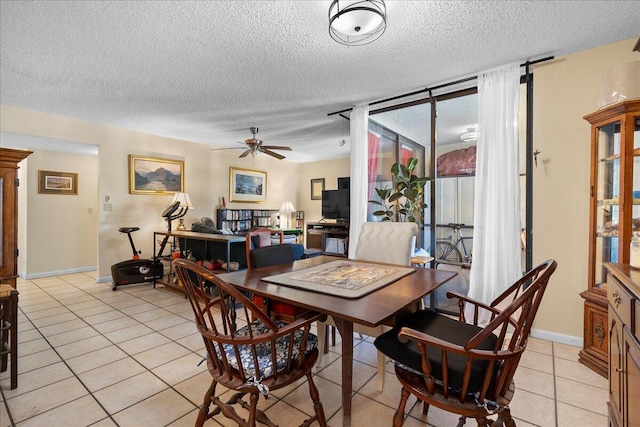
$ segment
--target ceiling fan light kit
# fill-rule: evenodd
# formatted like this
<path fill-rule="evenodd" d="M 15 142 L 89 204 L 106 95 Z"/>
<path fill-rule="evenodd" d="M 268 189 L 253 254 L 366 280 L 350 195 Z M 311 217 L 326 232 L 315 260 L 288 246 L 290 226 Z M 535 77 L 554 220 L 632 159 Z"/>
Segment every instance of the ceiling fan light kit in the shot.
<path fill-rule="evenodd" d="M 338 43 L 349 46 L 359 46 L 368 44 L 379 38 L 384 32 L 386 28 L 386 8 L 384 0 L 366 0 L 346 1 L 334 0 L 329 9 L 329 32 L 332 38 Z"/>

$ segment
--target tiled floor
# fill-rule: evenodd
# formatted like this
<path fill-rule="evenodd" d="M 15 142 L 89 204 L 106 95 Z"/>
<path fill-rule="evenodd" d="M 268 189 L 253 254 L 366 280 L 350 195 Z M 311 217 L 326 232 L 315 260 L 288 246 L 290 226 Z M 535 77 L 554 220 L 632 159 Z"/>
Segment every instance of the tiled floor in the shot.
<path fill-rule="evenodd" d="M 8 372 L 0 374 L 0 427 L 17 426 L 121 426 L 126 427 L 191 426 L 195 423 L 197 407 L 211 382 L 204 363 L 198 366 L 204 347 L 192 321 L 191 309 L 184 298 L 171 292 L 146 285 L 123 287 L 113 293 L 109 283 L 96 284 L 94 274 L 73 274 L 20 282 L 19 365 L 19 388 L 10 391 Z M 575 427 L 606 426 L 607 381 L 577 362 L 577 348 L 532 338 L 517 372 L 517 391 L 511 408 L 519 427 L 538 426 Z M 400 395 L 400 388 L 389 363 L 384 393 L 376 392 L 376 351 L 370 340 L 356 340 L 354 370 L 353 426 L 389 426 Z M 312 412 L 306 385 L 297 384 L 274 392 L 260 405 L 272 419 L 283 427 L 297 425 Z M 331 349 L 315 376 L 329 425 L 341 427 L 339 345 Z M 458 418 L 432 407 L 427 418 L 421 415 L 422 409 L 411 400 L 412 410 L 404 426 L 455 426 Z M 211 421 L 208 425 L 234 425 L 222 417 L 218 423 Z"/>

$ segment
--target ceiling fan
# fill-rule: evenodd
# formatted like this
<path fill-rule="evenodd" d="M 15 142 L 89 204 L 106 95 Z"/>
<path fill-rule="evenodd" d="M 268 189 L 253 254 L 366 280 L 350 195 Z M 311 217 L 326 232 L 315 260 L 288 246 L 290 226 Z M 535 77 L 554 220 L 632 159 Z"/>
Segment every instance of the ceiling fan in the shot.
<path fill-rule="evenodd" d="M 260 152 L 274 157 L 280 160 L 285 158 L 285 156 L 270 150 L 281 150 L 292 151 L 291 147 L 283 146 L 274 146 L 262 145 L 263 141 L 255 137 L 258 132 L 258 127 L 251 127 L 250 131 L 253 135 L 253 137 L 242 142 L 237 142 L 240 144 L 244 144 L 249 148 L 243 147 L 224 148 L 216 149 L 212 149 L 212 151 L 216 150 L 237 149 L 246 149 L 239 157 L 242 158 L 248 156 L 250 153 L 253 157 Z"/>

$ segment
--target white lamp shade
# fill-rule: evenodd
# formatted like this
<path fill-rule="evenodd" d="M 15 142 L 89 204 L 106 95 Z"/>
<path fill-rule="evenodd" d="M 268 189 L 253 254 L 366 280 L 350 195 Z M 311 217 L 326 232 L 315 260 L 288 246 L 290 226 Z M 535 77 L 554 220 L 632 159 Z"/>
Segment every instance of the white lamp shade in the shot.
<path fill-rule="evenodd" d="M 192 209 L 194 208 L 190 200 L 188 193 L 178 192 L 176 193 L 175 193 L 171 203 L 173 203 L 177 201 L 180 202 L 180 207 L 184 207 Z"/>
<path fill-rule="evenodd" d="M 296 212 L 296 210 L 294 206 L 291 201 L 286 201 L 284 202 L 283 202 L 279 211 L 281 213 L 289 213 Z"/>

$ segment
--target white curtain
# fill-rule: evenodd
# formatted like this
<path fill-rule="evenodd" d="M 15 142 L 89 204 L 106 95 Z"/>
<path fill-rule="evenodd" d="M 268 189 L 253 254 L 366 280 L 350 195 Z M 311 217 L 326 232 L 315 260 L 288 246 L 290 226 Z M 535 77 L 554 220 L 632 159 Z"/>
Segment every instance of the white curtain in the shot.
<path fill-rule="evenodd" d="M 358 234 L 363 223 L 366 222 L 368 194 L 368 180 L 367 176 L 368 170 L 368 124 L 369 108 L 368 104 L 362 104 L 354 107 L 350 115 L 350 142 L 351 146 L 350 155 L 350 208 L 349 241 L 349 249 L 348 254 L 349 258 L 354 258 Z"/>
<path fill-rule="evenodd" d="M 478 78 L 478 117 L 479 139 L 477 145 L 475 188 L 473 262 L 471 267 L 469 297 L 487 303 L 491 302 L 522 275 L 520 237 L 520 232 L 518 130 L 518 117 L 520 68 L 518 64 L 513 64 L 482 73 Z M 481 320 L 487 321 L 489 316 L 482 316 Z M 467 319 L 471 319 L 471 313 L 467 312 Z"/>

